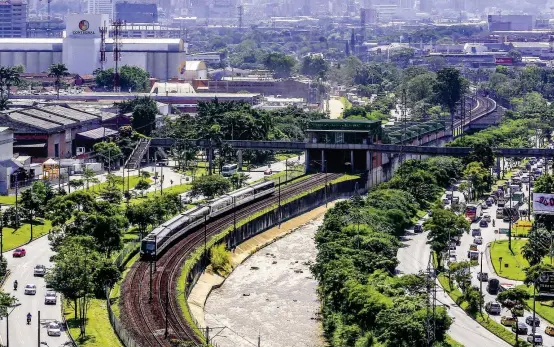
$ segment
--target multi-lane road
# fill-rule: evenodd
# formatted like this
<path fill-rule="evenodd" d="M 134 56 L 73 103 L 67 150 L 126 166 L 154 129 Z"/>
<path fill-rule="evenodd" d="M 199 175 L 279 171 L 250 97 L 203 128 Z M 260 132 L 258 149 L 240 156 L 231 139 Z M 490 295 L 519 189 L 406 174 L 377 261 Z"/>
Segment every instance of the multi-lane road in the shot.
<path fill-rule="evenodd" d="M 46 342 L 49 347 L 64 346 L 69 340 L 64 330 L 59 337 L 47 336 L 47 324 L 53 321 L 61 322 L 61 301 L 58 295 L 57 305 L 44 305 L 44 298 L 46 291 L 45 280 L 41 277 L 34 277 L 34 267 L 39 264 L 44 265 L 48 268 L 53 265 L 48 261 L 52 253 L 47 237 L 42 237 L 23 247 L 27 252 L 27 256 L 20 258 L 12 258 L 12 251 L 2 254 L 7 257 L 10 275 L 2 288 L 5 292 L 12 294 L 18 299 L 19 304 L 9 316 L 9 347 L 29 347 L 40 346 L 38 339 L 40 330 L 40 342 Z M 8 343 L 6 332 L 6 321 L 4 317 L 0 322 L 0 343 L 5 347 Z M 24 295 L 24 287 L 28 284 L 36 284 L 37 288 L 36 295 Z M 32 314 L 31 325 L 26 325 L 26 317 L 28 313 Z M 14 292 L 13 285 L 15 279 L 19 284 L 18 289 Z M 41 314 L 41 320 L 38 322 L 38 310 Z"/>

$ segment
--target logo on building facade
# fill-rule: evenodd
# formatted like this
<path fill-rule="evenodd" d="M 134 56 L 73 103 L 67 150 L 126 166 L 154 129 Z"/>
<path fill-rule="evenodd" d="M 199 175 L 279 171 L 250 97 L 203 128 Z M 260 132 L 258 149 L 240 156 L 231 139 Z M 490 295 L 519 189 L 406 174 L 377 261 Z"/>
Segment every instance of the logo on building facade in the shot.
<path fill-rule="evenodd" d="M 94 35 L 95 33 L 94 31 L 90 31 L 88 30 L 90 26 L 89 22 L 86 20 L 81 20 L 78 24 L 78 26 L 80 30 L 73 31 L 73 34 L 82 35 Z"/>

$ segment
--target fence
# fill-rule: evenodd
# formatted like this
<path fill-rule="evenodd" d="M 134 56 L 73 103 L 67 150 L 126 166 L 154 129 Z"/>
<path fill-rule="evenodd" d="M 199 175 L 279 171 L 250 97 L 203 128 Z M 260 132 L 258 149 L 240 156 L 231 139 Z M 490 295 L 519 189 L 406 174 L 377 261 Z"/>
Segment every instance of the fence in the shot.
<path fill-rule="evenodd" d="M 111 308 L 111 300 L 110 298 L 111 288 L 107 287 L 104 289 L 106 290 L 107 308 L 109 319 L 113 329 L 123 345 L 123 346 L 128 347 L 141 347 L 134 340 L 133 338 L 113 312 Z M 140 238 L 129 242 L 120 252 L 117 257 L 114 261 L 114 264 L 121 270 L 125 263 L 138 251 L 140 244 Z"/>

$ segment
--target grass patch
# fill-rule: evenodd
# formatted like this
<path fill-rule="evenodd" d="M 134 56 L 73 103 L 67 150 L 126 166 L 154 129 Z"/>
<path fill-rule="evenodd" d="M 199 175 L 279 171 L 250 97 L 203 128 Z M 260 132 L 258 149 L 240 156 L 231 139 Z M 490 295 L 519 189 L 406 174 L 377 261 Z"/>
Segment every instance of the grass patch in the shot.
<path fill-rule="evenodd" d="M 298 158 L 299 154 L 300 153 L 278 153 L 274 155 L 274 159 L 278 161 L 284 161 L 288 159 L 297 158 Z"/>
<path fill-rule="evenodd" d="M 512 252 L 508 249 L 508 240 L 496 241 L 490 246 L 491 257 L 495 272 L 502 277 L 514 280 L 519 280 L 521 281 L 525 279 L 524 269 L 529 266 L 528 261 L 522 255 L 521 249 L 528 241 L 525 239 L 518 239 L 512 238 Z M 549 256 L 545 256 L 542 261 L 545 263 L 550 264 L 551 260 Z M 502 269 L 500 266 L 499 257 L 502 257 Z M 505 264 L 509 264 L 506 269 Z"/>
<path fill-rule="evenodd" d="M 15 205 L 16 198 L 15 195 L 7 195 L 5 196 L 0 196 L 0 204 L 3 205 Z"/>
<path fill-rule="evenodd" d="M 124 179 L 124 184 L 116 184 L 116 188 L 117 187 L 121 190 L 128 185 L 130 189 L 133 189 L 142 178 L 140 176 L 134 175 L 136 176 L 129 176 L 129 179 L 126 175 Z M 104 189 L 108 187 L 108 182 L 103 182 L 98 184 L 90 186 L 89 190 L 87 191 L 94 193 L 98 193 L 102 191 Z M 151 178 L 147 178 L 147 182 L 151 183 L 153 182 Z M 85 190 L 86 190 L 86 182 L 85 184 L 85 188 L 81 188 Z"/>
<path fill-rule="evenodd" d="M 345 97 L 341 97 L 340 100 L 344 107 L 344 111 L 346 111 L 348 109 L 352 108 L 352 103 Z"/>
<path fill-rule="evenodd" d="M 31 224 L 25 222 L 20 228 L 16 229 L 5 227 L 3 229 L 2 235 L 3 247 L 4 251 L 13 249 L 25 244 L 29 242 L 31 238 Z M 52 226 L 50 220 L 36 219 L 33 222 L 33 240 L 38 238 L 48 233 Z"/>
<path fill-rule="evenodd" d="M 130 259 L 125 265 L 125 268 L 122 274 L 121 280 L 117 282 L 113 288 L 110 293 L 110 304 L 113 312 L 119 319 L 120 313 L 119 300 L 120 296 L 121 286 L 131 267 L 140 257 L 140 253 L 136 252 L 138 253 Z"/>
<path fill-rule="evenodd" d="M 451 337 L 448 335 L 445 336 L 445 341 L 448 346 L 453 347 L 464 347 L 464 345 L 456 341 Z"/>
<path fill-rule="evenodd" d="M 74 318 L 73 313 L 73 309 L 65 299 L 64 301 L 64 314 L 66 318 L 69 331 L 74 340 L 78 343 L 80 347 L 120 347 L 122 346 L 111 325 L 109 319 L 105 300 L 95 299 L 91 299 L 88 310 L 86 332 L 87 330 L 87 336 L 83 339 L 80 338 L 80 331 L 78 322 Z"/>

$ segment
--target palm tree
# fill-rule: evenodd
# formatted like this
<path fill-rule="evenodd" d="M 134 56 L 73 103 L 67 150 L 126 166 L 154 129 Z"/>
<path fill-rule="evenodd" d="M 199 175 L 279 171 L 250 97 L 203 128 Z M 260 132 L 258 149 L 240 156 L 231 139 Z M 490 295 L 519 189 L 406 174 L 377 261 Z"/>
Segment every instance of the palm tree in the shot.
<path fill-rule="evenodd" d="M 70 75 L 66 66 L 62 63 L 55 63 L 57 64 L 52 64 L 48 69 L 49 77 L 56 77 L 55 84 L 57 92 L 57 99 L 59 99 L 59 92 L 61 84 L 61 79 L 62 77 L 66 77 Z"/>
<path fill-rule="evenodd" d="M 1 96 L 0 99 L 0 111 L 3 111 L 8 109 L 11 102 L 7 97 Z"/>
<path fill-rule="evenodd" d="M 4 82 L 6 86 L 8 95 L 8 99 L 10 96 L 10 92 L 11 86 L 15 86 L 19 85 L 21 81 L 20 77 L 20 73 L 17 67 L 10 67 L 5 70 L 7 70 L 4 78 Z"/>

